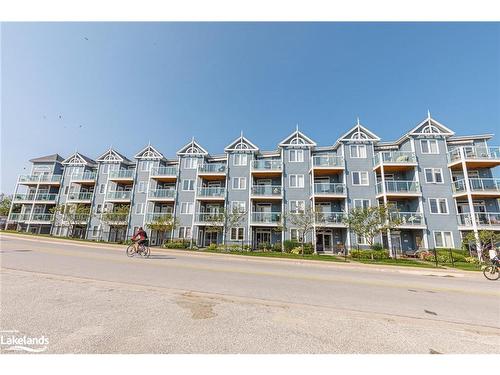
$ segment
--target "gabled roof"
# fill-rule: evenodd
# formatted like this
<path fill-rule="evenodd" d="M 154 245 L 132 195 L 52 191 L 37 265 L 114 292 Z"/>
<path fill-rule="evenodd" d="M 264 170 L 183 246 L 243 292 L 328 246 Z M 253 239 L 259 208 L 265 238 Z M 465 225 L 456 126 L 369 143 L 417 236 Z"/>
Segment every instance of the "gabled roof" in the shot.
<path fill-rule="evenodd" d="M 453 131 L 441 123 L 431 117 L 429 110 L 428 112 L 428 116 L 407 134 L 412 135 L 425 135 L 434 134 L 438 135 L 451 136 L 455 134 Z"/>
<path fill-rule="evenodd" d="M 278 144 L 281 147 L 285 146 L 292 147 L 312 147 L 316 146 L 316 143 L 311 139 L 301 132 L 299 131 L 298 126 L 297 126 L 296 130 Z"/>
<path fill-rule="evenodd" d="M 50 154 L 52 155 L 48 155 L 36 158 L 30 159 L 29 161 L 33 163 L 61 163 L 64 159 L 58 154 Z"/>
<path fill-rule="evenodd" d="M 378 141 L 381 139 L 375 134 L 359 123 L 359 117 L 357 120 L 357 124 L 339 138 L 338 141 Z"/>
<path fill-rule="evenodd" d="M 111 148 L 110 148 L 98 158 L 97 159 L 98 162 L 117 163 L 132 163 L 130 160 L 115 150 Z"/>
<path fill-rule="evenodd" d="M 225 151 L 259 151 L 258 147 L 242 135 L 244 134 L 242 132 L 240 136 L 241 137 L 239 137 L 229 144 L 224 150 Z"/>
<path fill-rule="evenodd" d="M 177 153 L 177 155 L 208 155 L 208 152 L 195 141 L 194 136 L 191 141 L 187 144 L 182 147 Z"/>
<path fill-rule="evenodd" d="M 63 165 L 95 165 L 96 163 L 94 160 L 86 156 L 79 153 L 80 152 L 76 152 L 64 160 L 62 162 Z"/>
<path fill-rule="evenodd" d="M 163 154 L 158 151 L 152 146 L 149 143 L 148 146 L 147 146 L 140 151 L 134 156 L 136 159 L 151 160 L 157 160 L 164 159 L 164 158 Z"/>

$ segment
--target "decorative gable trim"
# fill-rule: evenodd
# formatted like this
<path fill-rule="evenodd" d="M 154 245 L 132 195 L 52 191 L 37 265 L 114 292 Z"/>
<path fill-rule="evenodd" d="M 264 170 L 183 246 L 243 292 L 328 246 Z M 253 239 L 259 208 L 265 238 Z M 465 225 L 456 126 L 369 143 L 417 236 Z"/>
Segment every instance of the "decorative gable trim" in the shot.
<path fill-rule="evenodd" d="M 92 164 L 89 159 L 77 152 L 76 152 L 70 156 L 62 162 L 63 165 L 74 166 L 83 166 Z"/>
<path fill-rule="evenodd" d="M 428 116 L 407 134 L 412 135 L 416 135 L 423 136 L 421 135 L 430 136 L 434 135 L 437 136 L 451 136 L 455 134 L 453 131 L 441 123 L 431 117 L 429 110 L 428 112 Z"/>
<path fill-rule="evenodd" d="M 193 137 L 192 141 L 187 144 L 180 149 L 177 153 L 177 155 L 208 155 L 208 152 L 196 142 Z"/>
<path fill-rule="evenodd" d="M 279 143 L 280 148 L 281 147 L 313 147 L 317 145 L 314 141 L 298 130 L 298 125 L 296 131 L 291 134 Z"/>
<path fill-rule="evenodd" d="M 164 156 L 152 146 L 148 145 L 134 156 L 136 159 L 147 160 L 157 160 L 164 159 Z"/>
<path fill-rule="evenodd" d="M 380 141 L 380 137 L 379 137 L 374 133 L 369 130 L 365 127 L 360 124 L 358 119 L 357 124 L 339 138 L 339 141 L 361 142 L 365 142 L 369 141 L 376 142 Z"/>
<path fill-rule="evenodd" d="M 114 150 L 110 148 L 110 149 L 103 154 L 98 158 L 97 159 L 98 162 L 109 163 L 120 163 L 124 162 L 124 161 L 123 157 Z"/>
<path fill-rule="evenodd" d="M 229 144 L 229 145 L 223 150 L 227 152 L 229 151 L 244 152 L 256 152 L 260 149 L 258 147 L 246 138 L 241 133 L 240 137 L 239 137 Z"/>

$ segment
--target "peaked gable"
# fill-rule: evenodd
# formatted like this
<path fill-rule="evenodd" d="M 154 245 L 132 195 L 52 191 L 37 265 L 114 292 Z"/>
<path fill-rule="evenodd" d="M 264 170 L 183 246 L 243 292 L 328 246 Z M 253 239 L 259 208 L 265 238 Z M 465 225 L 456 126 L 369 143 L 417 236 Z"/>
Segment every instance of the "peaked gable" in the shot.
<path fill-rule="evenodd" d="M 286 146 L 287 147 L 313 147 L 317 145 L 314 141 L 298 130 L 298 126 L 296 130 L 296 131 L 291 134 L 279 143 L 279 146 L 282 147 Z"/>
<path fill-rule="evenodd" d="M 103 154 L 98 158 L 97 159 L 98 162 L 113 163 L 124 163 L 122 162 L 128 163 L 131 161 L 113 149 L 111 148 Z"/>
<path fill-rule="evenodd" d="M 223 150 L 228 151 L 257 151 L 259 150 L 257 146 L 250 141 L 241 134 L 241 136 L 236 139 L 232 142 Z"/>
<path fill-rule="evenodd" d="M 134 156 L 136 159 L 149 160 L 157 160 L 164 159 L 164 156 L 152 146 L 148 145 Z"/>
<path fill-rule="evenodd" d="M 178 151 L 177 150 L 177 155 L 208 155 L 208 152 L 196 142 L 193 137 L 192 142 L 190 142 L 184 146 Z"/>
<path fill-rule="evenodd" d="M 95 161 L 77 152 L 74 153 L 74 154 L 70 156 L 61 163 L 64 165 L 74 166 L 89 165 L 95 165 L 96 163 Z"/>
<path fill-rule="evenodd" d="M 347 132 L 340 137 L 338 141 L 344 141 L 365 142 L 369 141 L 376 142 L 381 139 L 374 133 L 369 130 L 365 127 L 361 125 L 358 120 L 358 123 Z"/>
<path fill-rule="evenodd" d="M 451 136 L 455 134 L 453 131 L 441 123 L 431 117 L 429 112 L 427 117 L 407 134 L 414 135 L 434 135 Z"/>

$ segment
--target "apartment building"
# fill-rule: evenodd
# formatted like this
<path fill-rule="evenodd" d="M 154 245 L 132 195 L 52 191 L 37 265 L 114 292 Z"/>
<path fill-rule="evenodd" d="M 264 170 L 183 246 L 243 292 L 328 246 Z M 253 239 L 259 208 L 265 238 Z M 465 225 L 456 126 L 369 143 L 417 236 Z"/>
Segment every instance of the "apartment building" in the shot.
<path fill-rule="evenodd" d="M 297 129 L 281 141 L 275 150 L 265 151 L 242 135 L 229 144 L 221 154 L 212 155 L 193 139 L 177 151 L 176 157 L 167 157 L 149 144 L 130 159 L 111 148 L 94 160 L 78 152 L 64 159 L 56 154 L 30 160 L 32 164 L 31 174 L 19 176 L 7 225 L 17 230 L 116 242 L 129 238 L 140 225 L 148 230 L 153 246 L 171 238 L 184 238 L 201 247 L 223 242 L 249 244 L 254 248 L 263 243 L 275 243 L 298 238 L 299 232 L 287 220 L 288 216 L 310 207 L 318 213 L 313 230 L 305 240 L 313 243 L 318 252 L 331 253 L 358 246 L 367 246 L 366 239 L 359 238 L 347 228 L 343 219 L 352 208 L 390 203 L 398 209 L 391 213 L 391 219 L 398 218 L 400 225 L 389 233 L 382 233 L 378 241 L 397 253 L 421 248 L 460 247 L 462 235 L 484 229 L 500 230 L 500 179 L 494 177 L 494 168 L 500 165 L 500 148 L 488 145 L 491 134 L 460 136 L 428 114 L 427 118 L 394 142 L 383 141 L 359 122 L 335 141 L 323 147 Z M 210 218 L 223 210 L 238 210 L 244 214 L 238 226 L 230 229 L 218 228 Z M 164 215 L 174 215 L 180 224 L 169 233 L 152 230 L 147 226 Z M 50 208 L 77 203 L 81 211 L 69 221 L 64 215 Z"/>

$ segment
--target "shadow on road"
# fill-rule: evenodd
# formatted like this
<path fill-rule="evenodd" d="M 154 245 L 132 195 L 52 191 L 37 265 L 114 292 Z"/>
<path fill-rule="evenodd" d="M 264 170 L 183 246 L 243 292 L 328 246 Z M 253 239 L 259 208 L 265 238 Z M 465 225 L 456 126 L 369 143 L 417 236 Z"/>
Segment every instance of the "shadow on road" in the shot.
<path fill-rule="evenodd" d="M 176 259 L 175 257 L 164 255 L 150 255 L 148 259 Z"/>

